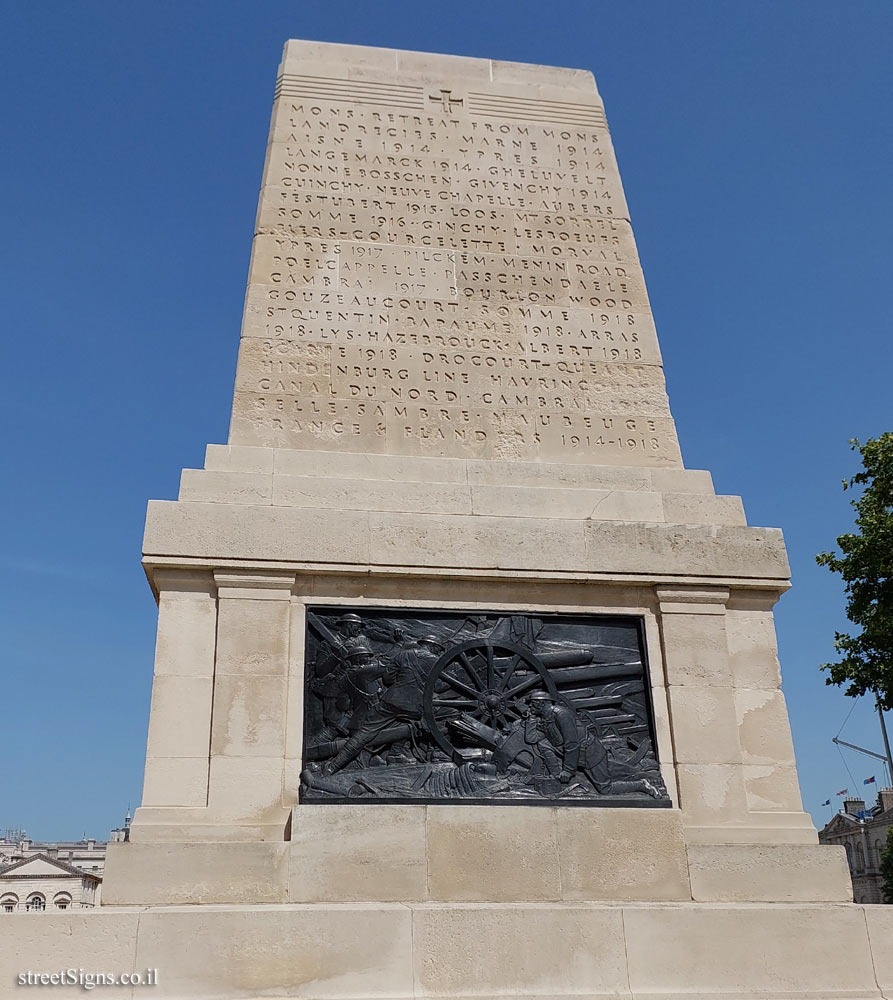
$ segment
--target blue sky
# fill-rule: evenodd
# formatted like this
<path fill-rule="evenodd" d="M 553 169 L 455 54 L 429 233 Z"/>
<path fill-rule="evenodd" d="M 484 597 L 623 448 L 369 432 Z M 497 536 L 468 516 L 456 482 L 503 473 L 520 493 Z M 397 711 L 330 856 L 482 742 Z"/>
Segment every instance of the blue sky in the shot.
<path fill-rule="evenodd" d="M 852 523 L 840 480 L 857 468 L 846 441 L 891 429 L 890 271 L 893 212 L 889 102 L 893 87 L 893 6 L 880 0 L 607 2 L 598 0 L 337 3 L 211 0 L 133 4 L 100 0 L 8 4 L 0 56 L 4 156 L 0 157 L 0 281 L 4 306 L 3 362 L 4 488 L 0 493 L 0 613 L 5 766 L 0 771 L 0 827 L 26 827 L 35 838 L 103 836 L 139 801 L 152 669 L 155 607 L 138 561 L 146 499 L 175 497 L 180 467 L 201 467 L 205 442 L 225 442 L 247 265 L 276 68 L 288 36 L 590 68 L 604 96 L 651 297 L 686 466 L 712 469 L 718 492 L 743 495 L 750 523 L 784 528 L 795 584 L 777 608 L 782 661 L 806 805 L 821 822 L 831 813 L 819 803 L 882 769 L 849 753 L 846 766 L 831 742 L 852 702 L 824 684 L 816 665 L 833 656 L 833 630 L 844 626 L 841 584 L 812 560 Z M 857 703 L 842 738 L 879 749 L 880 739 L 870 704 Z"/>

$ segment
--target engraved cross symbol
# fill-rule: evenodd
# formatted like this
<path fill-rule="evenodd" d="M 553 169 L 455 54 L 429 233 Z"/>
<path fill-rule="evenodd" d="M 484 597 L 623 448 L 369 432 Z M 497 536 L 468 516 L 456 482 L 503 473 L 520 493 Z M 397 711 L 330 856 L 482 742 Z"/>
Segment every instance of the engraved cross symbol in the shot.
<path fill-rule="evenodd" d="M 451 90 L 447 89 L 441 89 L 439 95 L 429 95 L 429 99 L 441 102 L 444 112 L 451 113 L 453 104 L 460 105 L 464 102 L 461 98 L 451 98 Z"/>

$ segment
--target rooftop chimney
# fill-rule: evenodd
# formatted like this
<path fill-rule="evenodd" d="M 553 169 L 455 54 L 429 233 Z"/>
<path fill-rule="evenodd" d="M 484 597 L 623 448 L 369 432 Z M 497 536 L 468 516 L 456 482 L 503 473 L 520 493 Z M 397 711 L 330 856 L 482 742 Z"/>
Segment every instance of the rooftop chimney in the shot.
<path fill-rule="evenodd" d="M 881 788 L 878 793 L 878 803 L 882 808 L 885 811 L 893 809 L 893 788 Z"/>
<path fill-rule="evenodd" d="M 865 803 L 863 799 L 852 797 L 853 798 L 848 797 L 844 801 L 843 807 L 846 814 L 853 816 L 857 816 L 859 812 L 864 811 L 865 807 Z"/>

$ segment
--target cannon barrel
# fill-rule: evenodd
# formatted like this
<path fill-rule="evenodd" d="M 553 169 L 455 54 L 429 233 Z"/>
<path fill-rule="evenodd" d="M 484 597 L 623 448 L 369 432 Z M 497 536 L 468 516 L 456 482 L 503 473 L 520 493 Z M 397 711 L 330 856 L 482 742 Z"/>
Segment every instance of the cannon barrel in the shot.
<path fill-rule="evenodd" d="M 576 666 L 592 663 L 593 654 L 590 650 L 581 649 L 577 650 L 565 650 L 535 654 L 536 658 L 546 667 L 555 667 Z M 495 656 L 495 663 L 504 668 L 508 667 L 512 657 Z"/>
<path fill-rule="evenodd" d="M 622 664 L 611 666 L 601 666 L 589 663 L 582 666 L 575 666 L 558 669 L 550 670 L 550 674 L 557 685 L 573 683 L 597 682 L 640 675 L 643 669 L 641 663 L 629 664 Z"/>

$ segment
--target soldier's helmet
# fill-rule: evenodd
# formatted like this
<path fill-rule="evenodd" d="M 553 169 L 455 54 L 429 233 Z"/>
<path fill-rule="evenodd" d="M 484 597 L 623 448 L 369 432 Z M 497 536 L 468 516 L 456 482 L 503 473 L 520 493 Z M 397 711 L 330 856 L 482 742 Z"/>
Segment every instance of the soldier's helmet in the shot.
<path fill-rule="evenodd" d="M 436 636 L 432 634 L 426 634 L 417 638 L 417 643 L 436 647 L 442 652 L 445 648 L 445 644 Z"/>
<path fill-rule="evenodd" d="M 540 689 L 538 689 L 531 692 L 528 697 L 528 702 L 537 702 L 541 703 L 553 701 L 552 697 L 548 691 Z"/>
<path fill-rule="evenodd" d="M 339 620 L 339 624 L 362 624 L 362 619 L 357 614 L 349 613 L 342 616 Z"/>
<path fill-rule="evenodd" d="M 352 660 L 358 657 L 368 655 L 372 655 L 374 652 L 371 646 L 365 641 L 360 640 L 350 645 L 347 650 L 347 655 L 348 659 Z"/>

